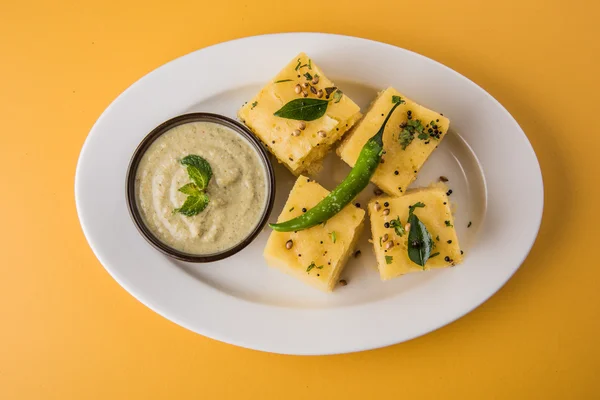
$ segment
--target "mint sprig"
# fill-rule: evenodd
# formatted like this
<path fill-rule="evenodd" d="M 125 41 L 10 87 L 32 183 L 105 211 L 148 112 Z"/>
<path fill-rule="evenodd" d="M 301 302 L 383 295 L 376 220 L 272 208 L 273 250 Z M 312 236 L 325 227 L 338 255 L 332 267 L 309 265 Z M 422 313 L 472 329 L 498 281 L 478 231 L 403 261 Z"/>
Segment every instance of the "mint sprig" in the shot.
<path fill-rule="evenodd" d="M 193 181 L 177 189 L 188 196 L 182 206 L 173 210 L 174 213 L 179 213 L 188 217 L 197 215 L 205 209 L 209 202 L 209 198 L 205 191 L 212 176 L 212 169 L 209 163 L 203 158 L 197 155 L 188 155 L 180 160 L 181 165 L 187 166 L 188 177 Z"/>

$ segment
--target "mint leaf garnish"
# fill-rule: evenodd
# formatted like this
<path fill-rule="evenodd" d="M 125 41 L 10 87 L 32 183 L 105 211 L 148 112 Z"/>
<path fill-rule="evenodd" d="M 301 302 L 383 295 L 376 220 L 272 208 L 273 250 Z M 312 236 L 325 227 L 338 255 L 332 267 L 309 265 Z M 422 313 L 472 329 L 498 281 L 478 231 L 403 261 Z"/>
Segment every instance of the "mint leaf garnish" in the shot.
<path fill-rule="evenodd" d="M 185 185 L 178 189 L 181 192 L 187 195 L 194 196 L 201 194 L 201 192 L 197 185 L 192 182 Z"/>
<path fill-rule="evenodd" d="M 209 202 L 208 194 L 204 193 L 200 193 L 197 195 L 192 195 L 187 197 L 184 203 L 180 208 L 176 208 L 174 211 L 186 216 L 194 216 L 198 214 L 205 209 Z"/>
<path fill-rule="evenodd" d="M 205 191 L 212 176 L 212 170 L 210 164 L 203 158 L 197 155 L 188 155 L 180 160 L 181 165 L 187 166 L 188 177 L 194 182 L 187 183 L 178 190 L 188 196 L 182 206 L 173 210 L 173 213 L 179 213 L 186 216 L 193 216 L 198 214 L 205 209 L 209 202 L 209 198 Z"/>
<path fill-rule="evenodd" d="M 188 175 L 193 182 L 198 186 L 199 190 L 203 190 L 207 188 L 209 182 L 212 176 L 212 170 L 210 164 L 203 158 L 197 155 L 189 155 L 181 159 L 180 163 L 187 166 Z"/>

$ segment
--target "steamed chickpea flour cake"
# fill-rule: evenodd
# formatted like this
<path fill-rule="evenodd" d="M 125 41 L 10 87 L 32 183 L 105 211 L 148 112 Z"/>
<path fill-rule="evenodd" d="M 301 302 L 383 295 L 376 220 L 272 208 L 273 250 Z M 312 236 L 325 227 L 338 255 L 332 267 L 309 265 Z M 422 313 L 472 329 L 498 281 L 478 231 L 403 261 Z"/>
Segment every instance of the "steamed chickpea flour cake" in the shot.
<path fill-rule="evenodd" d="M 369 206 L 374 246 L 381 278 L 385 280 L 411 272 L 456 265 L 462 258 L 447 197 L 444 190 L 432 188 L 406 193 L 407 187 L 413 182 L 422 166 L 446 134 L 450 122 L 447 118 L 412 101 L 391 87 L 379 93 L 362 119 L 359 107 L 325 76 L 322 70 L 305 53 L 301 53 L 240 110 L 238 116 L 267 147 L 295 176 L 304 173 L 313 174 L 321 168 L 321 160 L 345 132 L 349 132 L 336 152 L 352 169 L 331 193 L 309 178 L 300 175 L 276 223 L 268 224 L 273 229 L 264 252 L 268 264 L 282 270 L 315 287 L 325 291 L 333 290 L 362 229 L 365 211 L 350 204 L 371 181 L 392 197 L 383 198 L 385 210 L 378 201 L 372 201 Z"/>
<path fill-rule="evenodd" d="M 177 250 L 191 254 L 209 254 L 229 249 L 242 241 L 257 225 L 266 205 L 266 172 L 257 152 L 246 140 L 229 128 L 215 123 L 202 121 L 186 123 L 170 129 L 155 140 L 143 155 L 136 173 L 136 197 L 140 211 L 146 225 L 159 240 Z"/>
<path fill-rule="evenodd" d="M 316 62 L 303 52 L 293 59 L 253 98 L 246 103 L 238 112 L 238 116 L 247 126 L 266 146 L 273 155 L 296 176 L 303 173 L 314 174 L 322 168 L 322 160 L 332 147 L 356 122 L 362 116 L 359 106 L 328 78 Z"/>

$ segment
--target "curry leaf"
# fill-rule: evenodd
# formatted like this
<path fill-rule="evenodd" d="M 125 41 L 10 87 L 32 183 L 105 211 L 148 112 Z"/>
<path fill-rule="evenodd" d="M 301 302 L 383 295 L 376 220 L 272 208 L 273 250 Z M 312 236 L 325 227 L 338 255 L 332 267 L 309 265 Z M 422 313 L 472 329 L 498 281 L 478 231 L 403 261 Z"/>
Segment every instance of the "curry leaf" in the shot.
<path fill-rule="evenodd" d="M 286 104 L 284 106 L 274 113 L 274 115 L 283 118 L 295 120 L 310 121 L 316 120 L 324 115 L 327 109 L 329 103 L 327 100 L 308 98 L 301 98 L 292 100 Z"/>
<path fill-rule="evenodd" d="M 431 236 L 425 226 L 415 214 L 411 213 L 408 219 L 410 226 L 408 237 L 408 255 L 410 260 L 424 268 L 427 261 L 430 257 L 433 243 Z"/>

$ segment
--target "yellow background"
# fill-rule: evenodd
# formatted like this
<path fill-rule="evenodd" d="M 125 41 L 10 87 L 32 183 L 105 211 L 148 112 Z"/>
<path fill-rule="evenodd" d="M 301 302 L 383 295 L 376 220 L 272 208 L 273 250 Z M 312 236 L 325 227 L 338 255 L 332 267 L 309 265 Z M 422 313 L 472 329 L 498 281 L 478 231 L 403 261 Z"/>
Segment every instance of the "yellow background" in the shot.
<path fill-rule="evenodd" d="M 0 399 L 192 399 L 437 398 L 570 399 L 600 397 L 600 287 L 598 190 L 600 138 L 599 115 L 600 10 L 597 1 L 527 0 L 482 1 L 478 0 L 367 1 L 268 1 L 264 0 L 192 1 L 6 1 L 0 7 L 0 172 L 1 192 L 0 266 Z M 507 285 L 482 306 L 459 321 L 416 340 L 374 351 L 328 357 L 293 357 L 261 353 L 213 341 L 179 327 L 147 309 L 110 278 L 87 245 L 76 216 L 73 191 L 76 161 L 89 129 L 108 104 L 135 80 L 171 59 L 206 46 L 243 36 L 284 31 L 322 31 L 366 37 L 413 50 L 439 61 L 464 74 L 495 96 L 518 120 L 536 150 L 544 175 L 546 200 L 542 229 L 530 256 Z"/>

